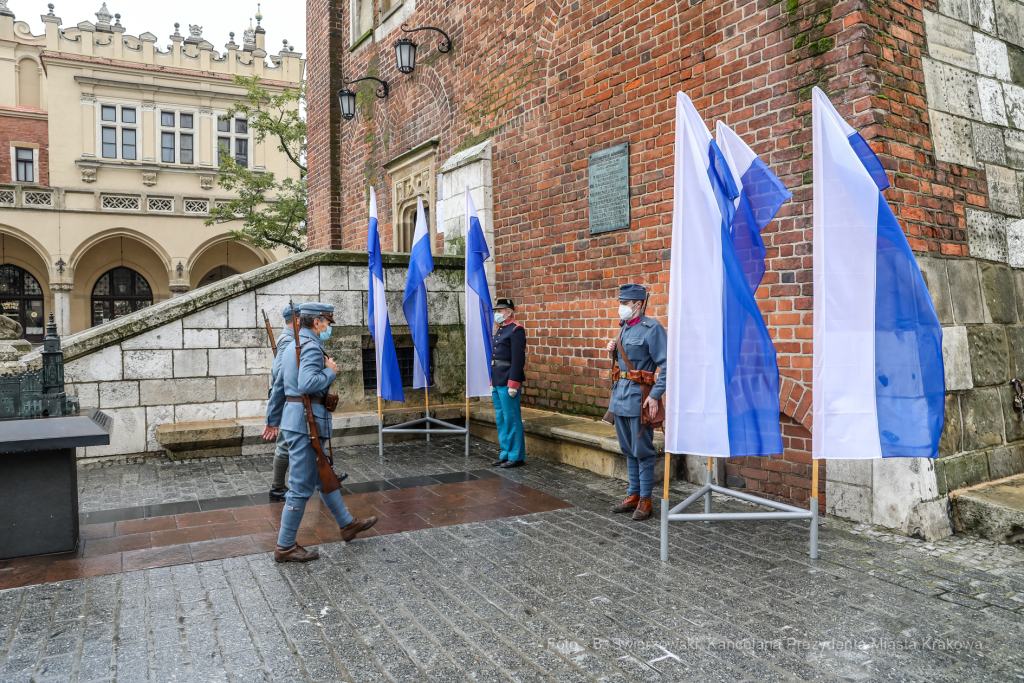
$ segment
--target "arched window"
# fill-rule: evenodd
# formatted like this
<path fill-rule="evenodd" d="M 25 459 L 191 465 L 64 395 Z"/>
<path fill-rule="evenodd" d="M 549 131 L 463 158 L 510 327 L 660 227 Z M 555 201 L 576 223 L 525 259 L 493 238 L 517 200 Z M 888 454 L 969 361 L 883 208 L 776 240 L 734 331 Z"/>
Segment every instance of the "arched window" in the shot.
<path fill-rule="evenodd" d="M 45 321 L 43 313 L 43 291 L 38 281 L 30 273 L 15 265 L 0 265 L 0 307 L 2 314 L 20 323 L 24 327 L 23 335 L 28 341 L 37 342 L 42 341 L 45 331 Z"/>
<path fill-rule="evenodd" d="M 18 104 L 39 108 L 40 106 L 40 94 L 39 71 L 38 65 L 34 60 L 25 58 L 20 61 L 18 65 Z"/>
<path fill-rule="evenodd" d="M 411 252 L 415 235 L 417 211 L 417 203 L 412 203 L 403 210 L 396 241 L 395 250 L 399 252 Z M 430 207 L 428 203 L 424 201 L 424 214 L 429 234 L 430 218 Z"/>
<path fill-rule="evenodd" d="M 147 307 L 153 304 L 152 292 L 149 284 L 143 276 L 133 270 L 123 266 L 112 269 L 99 278 L 93 288 L 91 301 L 92 317 L 92 326 L 98 325 Z"/>

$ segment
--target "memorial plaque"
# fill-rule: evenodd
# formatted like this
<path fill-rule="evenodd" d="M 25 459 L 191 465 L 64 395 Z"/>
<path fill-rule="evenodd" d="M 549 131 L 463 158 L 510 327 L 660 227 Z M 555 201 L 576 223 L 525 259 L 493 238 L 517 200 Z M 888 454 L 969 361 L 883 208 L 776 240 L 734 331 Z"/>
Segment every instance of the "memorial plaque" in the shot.
<path fill-rule="evenodd" d="M 628 229 L 630 224 L 629 165 L 629 142 L 596 152 L 589 156 L 588 165 L 588 203 L 590 232 L 592 235 L 612 231 Z"/>

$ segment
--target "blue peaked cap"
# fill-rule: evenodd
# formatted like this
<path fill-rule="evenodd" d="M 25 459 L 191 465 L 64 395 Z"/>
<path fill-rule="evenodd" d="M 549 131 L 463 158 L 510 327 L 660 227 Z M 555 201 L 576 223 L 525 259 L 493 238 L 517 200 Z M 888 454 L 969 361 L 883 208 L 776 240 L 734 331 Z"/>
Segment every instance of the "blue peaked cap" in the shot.
<path fill-rule="evenodd" d="M 282 315 L 285 321 L 291 321 L 293 317 L 292 308 L 291 304 L 290 304 L 284 308 L 282 312 Z"/>
<path fill-rule="evenodd" d="M 333 315 L 335 307 L 332 305 L 319 302 L 309 302 L 298 304 L 297 308 L 300 314 L 319 316 L 325 316 L 329 318 L 333 321 Z"/>
<path fill-rule="evenodd" d="M 619 301 L 644 301 L 647 297 L 646 288 L 639 284 L 633 283 L 629 283 L 620 286 L 618 298 Z"/>

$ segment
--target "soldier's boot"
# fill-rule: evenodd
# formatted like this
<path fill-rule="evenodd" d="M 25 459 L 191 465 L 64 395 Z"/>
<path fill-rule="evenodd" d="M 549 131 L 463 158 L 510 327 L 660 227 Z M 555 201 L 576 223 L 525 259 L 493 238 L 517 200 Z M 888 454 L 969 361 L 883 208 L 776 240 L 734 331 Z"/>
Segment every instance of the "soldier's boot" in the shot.
<path fill-rule="evenodd" d="M 345 542 L 349 542 L 354 539 L 357 534 L 361 532 L 369 529 L 377 523 L 378 519 L 376 516 L 371 516 L 365 519 L 354 518 L 352 522 L 340 529 L 342 538 Z"/>
<path fill-rule="evenodd" d="M 296 544 L 288 548 L 278 545 L 274 553 L 274 560 L 279 563 L 288 562 L 306 562 L 318 559 L 319 555 L 318 550 L 308 550 Z"/>
<path fill-rule="evenodd" d="M 628 496 L 620 503 L 612 507 L 611 510 L 614 513 L 620 513 L 631 512 L 637 509 L 640 499 L 639 494 L 633 494 Z"/>
<path fill-rule="evenodd" d="M 508 460 L 500 458 L 493 461 L 492 460 L 491 466 L 494 467 L 500 466 L 504 464 Z"/>
<path fill-rule="evenodd" d="M 283 502 L 289 490 L 286 486 L 275 487 L 269 491 L 269 496 L 270 502 Z"/>
<path fill-rule="evenodd" d="M 633 520 L 641 521 L 647 519 L 651 516 L 653 507 L 652 506 L 652 499 L 648 497 L 646 498 L 640 498 L 637 506 L 632 516 Z"/>

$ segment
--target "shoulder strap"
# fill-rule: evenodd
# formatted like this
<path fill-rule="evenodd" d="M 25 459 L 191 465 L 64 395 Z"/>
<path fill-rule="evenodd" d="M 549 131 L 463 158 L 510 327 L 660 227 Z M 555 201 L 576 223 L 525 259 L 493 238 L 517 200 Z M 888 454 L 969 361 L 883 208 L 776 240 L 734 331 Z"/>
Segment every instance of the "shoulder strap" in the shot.
<path fill-rule="evenodd" d="M 620 354 L 623 360 L 627 367 L 628 371 L 635 372 L 635 367 L 631 363 L 628 358 L 625 352 L 621 343 L 621 339 L 624 328 L 620 330 L 620 333 L 617 339 L 617 347 Z"/>

